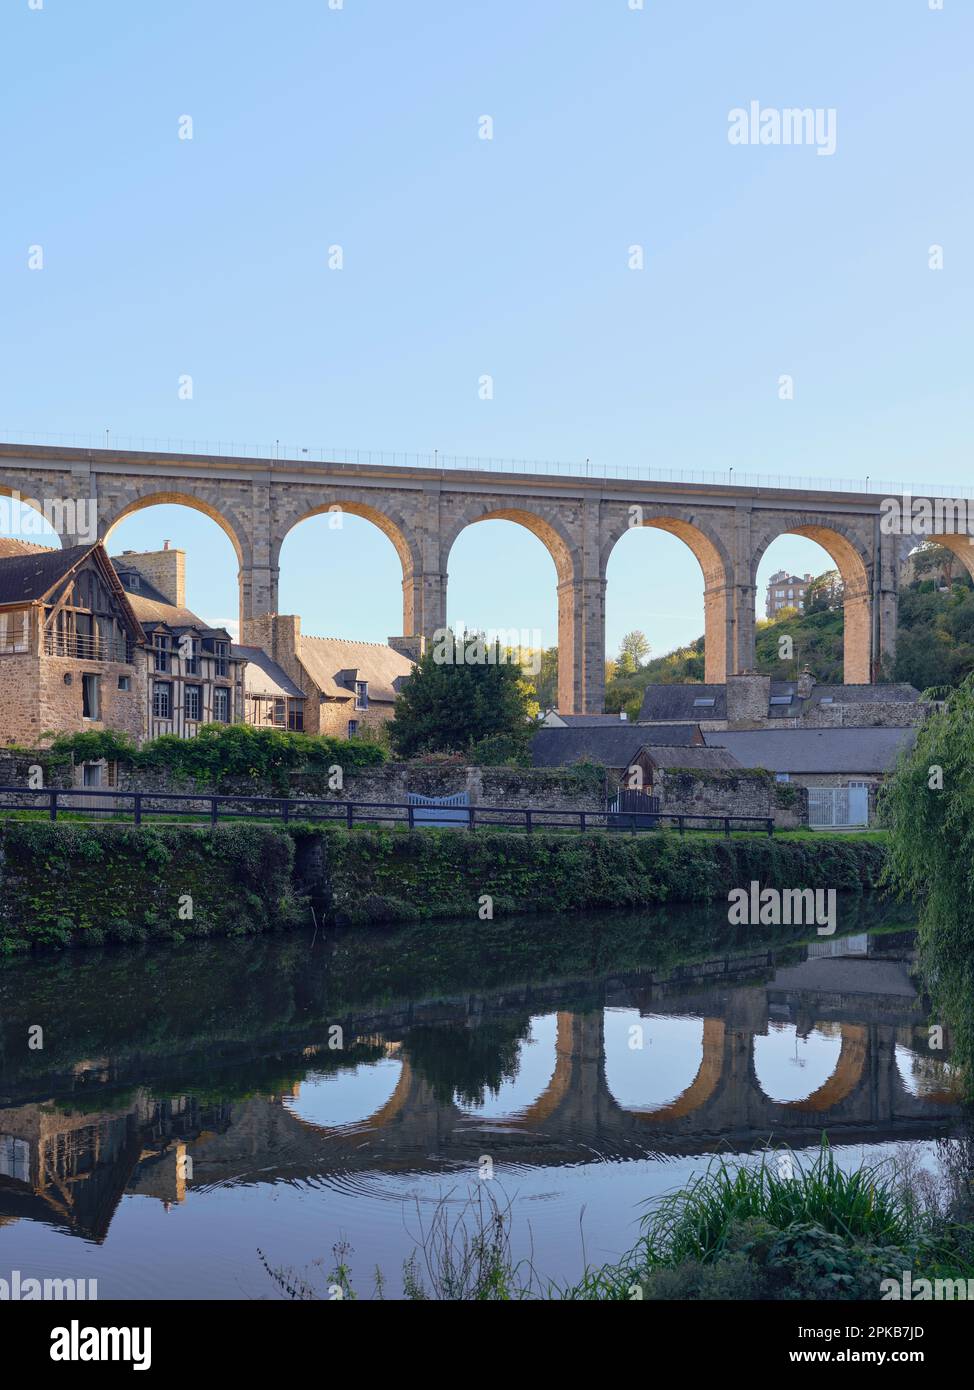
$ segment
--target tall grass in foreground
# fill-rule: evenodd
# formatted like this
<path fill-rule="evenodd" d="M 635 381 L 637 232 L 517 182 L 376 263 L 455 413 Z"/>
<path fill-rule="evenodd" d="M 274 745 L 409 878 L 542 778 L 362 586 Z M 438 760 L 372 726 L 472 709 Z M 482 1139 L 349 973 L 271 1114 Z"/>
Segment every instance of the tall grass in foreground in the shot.
<path fill-rule="evenodd" d="M 803 1161 L 787 1150 L 767 1151 L 756 1161 L 719 1157 L 681 1189 L 654 1200 L 643 1217 L 640 1240 L 618 1263 L 587 1269 L 578 1284 L 561 1286 L 538 1277 L 532 1259 L 514 1260 L 511 1239 L 512 1203 L 495 1195 L 494 1184 L 479 1183 L 458 1206 L 451 1193 L 442 1196 L 427 1219 L 417 1201 L 416 1247 L 403 1266 L 403 1288 L 405 1299 L 456 1301 L 698 1299 L 879 1299 L 881 1280 L 909 1269 L 916 1275 L 974 1277 L 974 1154 L 967 1149 L 960 1163 L 941 1185 L 899 1161 L 842 1171 L 825 1139 L 814 1158 Z M 347 1257 L 349 1246 L 344 1241 L 335 1246 L 335 1263 L 326 1292 L 320 1294 L 306 1277 L 262 1263 L 285 1296 L 292 1298 L 356 1298 Z M 384 1298 L 385 1277 L 376 1270 L 371 1297 Z"/>

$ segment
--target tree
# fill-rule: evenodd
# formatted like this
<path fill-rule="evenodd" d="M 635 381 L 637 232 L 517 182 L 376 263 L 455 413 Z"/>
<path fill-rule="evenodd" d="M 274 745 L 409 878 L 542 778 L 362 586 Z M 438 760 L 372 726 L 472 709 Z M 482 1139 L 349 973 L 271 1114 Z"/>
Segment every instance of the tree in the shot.
<path fill-rule="evenodd" d="M 397 756 L 408 757 L 430 752 L 468 752 L 476 742 L 503 734 L 525 745 L 539 710 L 531 688 L 518 666 L 508 662 L 499 644 L 488 645 L 481 635 L 453 639 L 451 633 L 448 640 L 438 641 L 424 653 L 398 695 L 389 729 L 392 747 Z"/>
<path fill-rule="evenodd" d="M 833 568 L 812 579 L 807 588 L 805 596 L 805 613 L 811 613 L 825 611 L 836 611 L 842 607 L 844 594 L 844 584 L 839 571 Z"/>
<path fill-rule="evenodd" d="M 620 645 L 619 662 L 620 670 L 625 662 L 626 668 L 630 673 L 643 664 L 650 654 L 651 648 L 647 638 L 641 630 L 634 630 L 624 635 Z"/>
<path fill-rule="evenodd" d="M 954 1031 L 954 1058 L 962 1066 L 969 1091 L 974 1090 L 974 872 L 974 677 L 970 674 L 950 696 L 943 710 L 933 713 L 918 731 L 913 751 L 902 759 L 884 788 L 880 810 L 888 828 L 887 883 L 916 903 L 919 915 L 920 964 L 935 1007 L 932 1017 L 948 1023 Z"/>

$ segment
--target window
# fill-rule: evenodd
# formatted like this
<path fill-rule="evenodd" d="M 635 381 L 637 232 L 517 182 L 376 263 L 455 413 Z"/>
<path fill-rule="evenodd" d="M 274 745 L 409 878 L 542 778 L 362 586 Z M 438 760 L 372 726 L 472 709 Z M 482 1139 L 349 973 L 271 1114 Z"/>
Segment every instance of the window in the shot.
<path fill-rule="evenodd" d="M 102 788 L 102 781 L 103 769 L 101 763 L 89 763 L 83 765 L 83 786 L 87 788 Z"/>
<path fill-rule="evenodd" d="M 131 691 L 131 677 L 127 675 L 120 675 L 118 678 L 118 687 L 119 691 Z"/>
<path fill-rule="evenodd" d="M 153 650 L 154 656 L 154 669 L 158 672 L 168 672 L 170 668 L 170 638 L 166 634 L 155 633 Z"/>
<path fill-rule="evenodd" d="M 183 637 L 180 642 L 180 655 L 185 657 L 186 665 L 186 673 L 196 675 L 200 674 L 200 644 L 199 639 Z"/>
<path fill-rule="evenodd" d="M 153 717 L 167 719 L 171 718 L 172 702 L 172 687 L 170 683 L 155 681 L 153 692 Z"/>
<path fill-rule="evenodd" d="M 784 696 L 774 696 L 770 698 L 770 705 L 775 706 L 790 705 L 793 697 L 789 694 Z"/>
<path fill-rule="evenodd" d="M 694 708 L 713 708 L 715 705 L 715 697 L 699 697 L 694 699 L 693 704 Z"/>
<path fill-rule="evenodd" d="M 28 652 L 28 611 L 24 609 L 16 611 L 0 614 L 0 652 L 7 653 Z"/>
<path fill-rule="evenodd" d="M 100 677 L 96 674 L 84 673 L 82 677 L 82 689 L 83 717 L 89 719 L 96 720 L 100 719 Z"/>
<path fill-rule="evenodd" d="M 222 641 L 216 641 L 214 645 L 215 663 L 215 674 L 220 677 L 227 677 L 229 674 L 229 644 Z"/>
<path fill-rule="evenodd" d="M 369 706 L 368 685 L 368 681 L 357 681 L 355 684 L 355 708 L 358 710 L 367 710 Z"/>
<path fill-rule="evenodd" d="M 288 712 L 288 728 L 293 731 L 297 731 L 302 732 L 304 727 L 303 720 L 303 706 L 299 703 L 292 703 Z"/>
<path fill-rule="evenodd" d="M 196 721 L 200 720 L 202 716 L 202 687 L 198 685 L 186 685 L 184 689 L 184 711 L 186 719 Z"/>
<path fill-rule="evenodd" d="M 229 689 L 225 687 L 215 687 L 213 694 L 213 719 L 217 722 L 229 723 Z"/>
<path fill-rule="evenodd" d="M 347 736 L 350 738 L 356 735 L 358 727 L 358 720 L 349 720 L 347 727 Z"/>
<path fill-rule="evenodd" d="M 777 773 L 775 779 L 777 783 L 790 783 L 790 773 Z"/>
<path fill-rule="evenodd" d="M 284 698 L 274 698 L 271 721 L 275 727 L 284 727 L 286 716 L 286 702 Z"/>

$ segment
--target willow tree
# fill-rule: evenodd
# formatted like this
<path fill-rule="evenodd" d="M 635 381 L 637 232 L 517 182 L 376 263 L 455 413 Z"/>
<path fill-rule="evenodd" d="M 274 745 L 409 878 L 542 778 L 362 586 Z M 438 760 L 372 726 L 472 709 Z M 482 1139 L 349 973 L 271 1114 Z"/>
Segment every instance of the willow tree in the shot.
<path fill-rule="evenodd" d="M 882 813 L 890 832 L 886 881 L 902 896 L 911 896 L 918 908 L 920 959 L 924 980 L 935 1007 L 933 1022 L 946 1022 L 952 1029 L 956 1045 L 955 1057 L 964 1071 L 967 1087 L 974 1092 L 974 772 L 974 674 L 953 691 L 945 705 L 920 727 L 914 749 L 900 760 L 882 795 Z"/>

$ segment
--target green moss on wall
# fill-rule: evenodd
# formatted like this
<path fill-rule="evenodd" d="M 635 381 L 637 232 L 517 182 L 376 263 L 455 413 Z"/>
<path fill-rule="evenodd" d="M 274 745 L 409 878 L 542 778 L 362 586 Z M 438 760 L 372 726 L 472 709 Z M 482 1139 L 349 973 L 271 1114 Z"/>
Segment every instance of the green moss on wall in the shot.
<path fill-rule="evenodd" d="M 299 908 L 293 890 L 294 841 L 275 828 L 252 825 L 220 826 L 208 831 L 188 827 L 63 824 L 11 821 L 0 824 L 0 950 L 160 938 L 172 940 L 213 935 L 235 936 L 274 930 L 292 923 Z"/>

